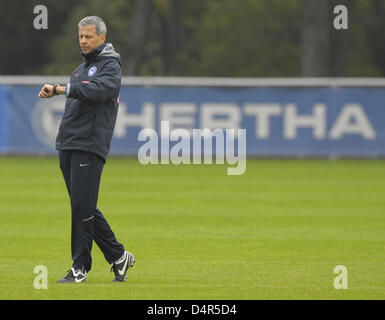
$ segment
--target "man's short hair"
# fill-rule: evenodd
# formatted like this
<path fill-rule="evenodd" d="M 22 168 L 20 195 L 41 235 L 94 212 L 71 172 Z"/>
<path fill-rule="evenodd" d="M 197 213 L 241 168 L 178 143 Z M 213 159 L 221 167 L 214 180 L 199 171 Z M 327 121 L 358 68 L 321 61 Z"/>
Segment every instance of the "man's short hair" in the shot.
<path fill-rule="evenodd" d="M 80 21 L 77 28 L 92 25 L 94 25 L 96 29 L 96 33 L 99 35 L 103 35 L 102 34 L 106 35 L 107 33 L 107 28 L 105 22 L 100 18 L 96 16 L 87 16 Z"/>

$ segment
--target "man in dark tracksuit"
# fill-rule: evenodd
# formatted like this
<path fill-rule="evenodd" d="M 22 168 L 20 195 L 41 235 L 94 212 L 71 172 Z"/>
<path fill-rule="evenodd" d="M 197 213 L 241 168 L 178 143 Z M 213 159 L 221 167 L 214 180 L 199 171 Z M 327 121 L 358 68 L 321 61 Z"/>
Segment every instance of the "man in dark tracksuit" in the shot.
<path fill-rule="evenodd" d="M 39 94 L 39 98 L 48 98 L 58 94 L 65 94 L 67 98 L 64 113 L 56 141 L 56 147 L 59 153 L 59 161 L 71 202 L 72 223 L 71 230 L 71 247 L 73 264 L 67 275 L 57 282 L 63 283 L 72 282 L 76 283 L 85 281 L 87 272 L 91 270 L 91 252 L 93 240 L 100 248 L 115 274 L 115 281 L 126 281 L 126 271 L 135 263 L 133 255 L 125 250 L 122 244 L 117 241 L 107 221 L 97 206 L 98 193 L 102 172 L 109 150 L 118 110 L 121 81 L 121 73 L 120 56 L 110 43 L 105 43 L 106 28 L 104 23 L 99 17 L 91 16 L 81 20 L 79 24 L 79 41 L 85 61 L 72 73 L 69 84 L 63 85 L 44 85 Z"/>

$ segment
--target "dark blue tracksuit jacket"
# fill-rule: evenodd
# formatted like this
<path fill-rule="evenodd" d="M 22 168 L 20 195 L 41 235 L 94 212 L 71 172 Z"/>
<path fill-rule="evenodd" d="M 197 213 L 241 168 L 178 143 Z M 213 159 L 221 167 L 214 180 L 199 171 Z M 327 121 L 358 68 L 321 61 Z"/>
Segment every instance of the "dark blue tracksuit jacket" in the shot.
<path fill-rule="evenodd" d="M 72 74 L 69 82 L 66 86 L 66 93 L 67 99 L 64 113 L 56 141 L 56 150 L 79 150 L 92 152 L 100 156 L 106 161 L 109 150 L 118 110 L 119 100 L 119 95 L 121 84 L 121 72 L 120 55 L 116 52 L 111 44 L 107 43 L 102 45 L 86 55 L 84 55 L 85 60 Z"/>

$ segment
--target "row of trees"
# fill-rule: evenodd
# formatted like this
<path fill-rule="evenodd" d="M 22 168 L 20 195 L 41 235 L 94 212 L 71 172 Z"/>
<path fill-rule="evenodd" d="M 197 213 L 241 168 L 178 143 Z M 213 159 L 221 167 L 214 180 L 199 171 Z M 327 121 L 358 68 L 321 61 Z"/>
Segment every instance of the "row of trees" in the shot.
<path fill-rule="evenodd" d="M 2 17 L 0 24 L 0 35 L 3 41 L 3 47 L 0 51 L 0 74 L 50 74 L 68 75 L 80 62 L 77 34 L 77 24 L 82 17 L 89 15 L 98 15 L 104 19 L 108 27 L 107 39 L 121 55 L 124 75 L 179 76 L 278 77 L 317 76 L 385 76 L 385 34 L 385 0 L 237 0 L 85 0 L 81 2 L 74 0 L 66 0 L 64 4 L 55 0 L 0 0 L 0 10 Z M 47 30 L 34 30 L 32 22 L 34 18 L 33 7 L 39 4 L 47 5 L 49 21 Z M 343 3 L 348 9 L 348 30 L 335 30 L 333 26 L 333 7 Z"/>

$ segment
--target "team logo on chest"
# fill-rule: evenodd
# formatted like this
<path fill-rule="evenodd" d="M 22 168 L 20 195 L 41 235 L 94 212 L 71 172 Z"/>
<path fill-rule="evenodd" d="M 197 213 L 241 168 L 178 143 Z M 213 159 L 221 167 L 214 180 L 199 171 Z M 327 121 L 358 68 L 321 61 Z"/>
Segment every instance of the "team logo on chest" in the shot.
<path fill-rule="evenodd" d="M 91 67 L 88 71 L 88 75 L 89 77 L 93 76 L 96 72 L 97 71 L 97 67 L 95 66 Z"/>

